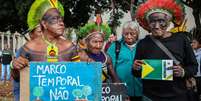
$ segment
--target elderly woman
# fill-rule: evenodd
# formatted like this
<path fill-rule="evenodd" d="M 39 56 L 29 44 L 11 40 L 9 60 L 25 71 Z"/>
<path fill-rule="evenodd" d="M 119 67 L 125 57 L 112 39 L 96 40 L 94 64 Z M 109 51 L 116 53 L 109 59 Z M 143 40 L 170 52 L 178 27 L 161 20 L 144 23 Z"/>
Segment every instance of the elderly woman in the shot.
<path fill-rule="evenodd" d="M 135 21 L 129 21 L 125 23 L 124 22 L 123 28 L 122 37 L 123 38 L 116 42 L 114 42 L 112 43 L 107 52 L 112 59 L 112 63 L 113 61 L 115 71 L 122 82 L 125 82 L 128 88 L 127 94 L 129 95 L 131 101 L 139 101 L 141 100 L 142 92 L 142 86 L 141 81 L 140 79 L 133 76 L 131 72 L 132 68 L 133 60 L 135 56 L 136 46 L 136 44 L 138 40 L 139 30 L 139 26 L 137 22 Z M 119 49 L 119 53 L 118 51 Z"/>
<path fill-rule="evenodd" d="M 79 54 L 81 61 L 91 61 L 99 62 L 103 63 L 102 74 L 102 81 L 105 82 L 119 82 L 119 81 L 114 71 L 111 59 L 107 54 L 102 51 L 103 46 L 104 44 L 104 40 L 106 40 L 111 32 L 109 26 L 105 24 L 106 25 L 102 24 L 99 26 L 95 23 L 89 23 L 80 29 L 80 32 L 78 36 L 79 39 L 85 42 L 85 44 L 86 48 L 79 52 Z"/>

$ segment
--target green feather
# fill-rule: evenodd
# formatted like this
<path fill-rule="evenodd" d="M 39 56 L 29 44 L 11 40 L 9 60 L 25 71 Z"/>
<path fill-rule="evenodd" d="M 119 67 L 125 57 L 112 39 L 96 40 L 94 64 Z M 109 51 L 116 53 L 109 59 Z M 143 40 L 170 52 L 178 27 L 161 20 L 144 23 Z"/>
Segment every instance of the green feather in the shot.
<path fill-rule="evenodd" d="M 35 0 L 30 9 L 28 13 L 27 19 L 27 23 L 29 28 L 28 30 L 30 31 L 34 29 L 40 22 L 40 21 L 44 15 L 49 9 L 53 8 L 51 5 L 49 0 Z M 64 15 L 64 9 L 61 3 L 59 1 L 58 4 L 57 8 L 60 12 L 63 17 Z"/>
<path fill-rule="evenodd" d="M 104 39 L 105 40 L 107 40 L 109 37 L 111 33 L 111 30 L 109 26 L 107 25 L 109 24 L 103 24 L 103 22 L 100 26 L 99 25 L 100 29 L 98 27 L 96 23 L 86 23 L 88 24 L 84 24 L 86 25 L 82 27 L 81 26 L 80 31 L 77 36 L 78 36 L 78 39 L 82 39 L 86 37 L 88 34 L 94 31 L 98 31 L 99 30 L 101 31 L 105 34 Z"/>

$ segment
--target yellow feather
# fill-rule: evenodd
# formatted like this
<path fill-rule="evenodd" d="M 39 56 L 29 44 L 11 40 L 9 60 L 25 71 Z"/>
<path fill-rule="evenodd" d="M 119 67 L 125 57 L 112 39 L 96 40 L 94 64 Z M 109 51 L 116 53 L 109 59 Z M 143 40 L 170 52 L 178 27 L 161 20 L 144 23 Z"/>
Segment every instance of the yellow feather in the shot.
<path fill-rule="evenodd" d="M 57 8 L 58 7 L 57 0 L 49 0 L 52 7 Z"/>

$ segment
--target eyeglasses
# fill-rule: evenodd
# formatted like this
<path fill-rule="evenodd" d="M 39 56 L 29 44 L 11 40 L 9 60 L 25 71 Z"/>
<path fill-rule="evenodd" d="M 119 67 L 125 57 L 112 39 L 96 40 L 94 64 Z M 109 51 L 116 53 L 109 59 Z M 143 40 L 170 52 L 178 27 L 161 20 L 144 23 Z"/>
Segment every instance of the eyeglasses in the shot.
<path fill-rule="evenodd" d="M 64 20 L 64 18 L 60 16 L 45 16 L 44 15 L 43 20 L 47 21 L 49 24 L 56 24 L 60 22 L 63 22 Z"/>

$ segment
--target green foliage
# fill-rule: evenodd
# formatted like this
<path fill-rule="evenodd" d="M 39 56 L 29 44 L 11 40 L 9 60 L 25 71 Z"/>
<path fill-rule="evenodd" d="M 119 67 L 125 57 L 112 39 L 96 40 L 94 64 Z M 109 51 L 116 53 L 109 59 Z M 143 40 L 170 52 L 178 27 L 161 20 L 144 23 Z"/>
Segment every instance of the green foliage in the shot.
<path fill-rule="evenodd" d="M 64 1 L 60 1 L 64 4 L 65 16 L 64 21 L 66 25 L 66 27 L 72 27 L 76 28 L 81 25 L 82 25 L 87 22 L 89 18 L 92 11 L 93 10 L 89 7 L 94 6 L 92 5 L 94 2 L 94 0 L 62 0 Z"/>
<path fill-rule="evenodd" d="M 117 10 L 117 12 L 112 14 L 111 17 L 109 25 L 112 29 L 113 33 L 115 34 L 117 32 L 114 32 L 116 30 L 117 26 L 119 26 L 121 24 L 119 20 L 119 19 L 123 17 L 123 12 L 119 10 Z"/>
<path fill-rule="evenodd" d="M 110 22 L 110 25 L 112 25 L 112 27 L 117 26 L 120 24 L 119 20 L 123 15 L 123 11 L 126 12 L 130 9 L 130 0 L 59 0 L 63 5 L 64 7 L 65 13 L 65 17 L 64 21 L 67 28 L 68 27 L 78 28 L 79 26 L 83 26 L 88 20 L 92 13 L 93 14 L 95 13 L 93 12 L 99 11 L 103 12 L 104 11 L 108 11 L 112 9 L 111 5 L 112 1 L 115 1 L 115 8 L 117 11 L 117 12 L 112 14 L 112 18 Z M 31 5 L 32 4 L 34 0 L 0 0 L 0 5 L 1 3 L 0 10 L 0 31 L 4 31 L 11 30 L 11 32 L 17 31 L 20 32 L 24 31 L 28 29 L 27 22 L 27 15 Z"/>
<path fill-rule="evenodd" d="M 0 10 L 0 31 L 4 31 L 11 30 L 12 32 L 17 31 L 21 32 L 22 31 L 25 29 L 27 29 L 26 20 L 26 15 L 28 11 L 30 5 L 33 0 L 0 0 L 0 5 L 1 3 Z"/>

